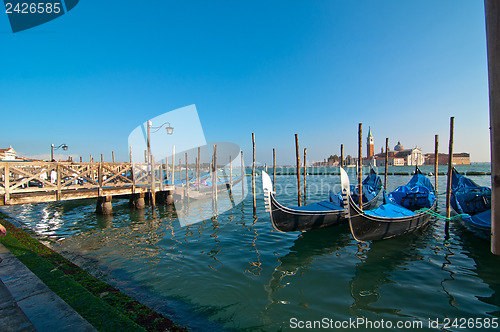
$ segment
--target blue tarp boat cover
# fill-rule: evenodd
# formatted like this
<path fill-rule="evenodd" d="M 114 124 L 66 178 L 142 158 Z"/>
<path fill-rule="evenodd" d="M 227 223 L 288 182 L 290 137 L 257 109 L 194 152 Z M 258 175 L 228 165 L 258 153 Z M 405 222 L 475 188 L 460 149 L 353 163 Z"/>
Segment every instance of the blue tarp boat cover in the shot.
<path fill-rule="evenodd" d="M 320 212 L 325 212 L 335 210 L 343 210 L 343 208 L 339 206 L 328 201 L 322 201 L 317 203 L 304 206 L 291 207 L 292 209 L 297 210 L 303 211 Z"/>
<path fill-rule="evenodd" d="M 460 174 L 454 169 L 452 175 L 452 188 L 451 207 L 458 213 L 463 214 L 467 214 L 470 216 L 463 216 L 462 219 L 475 227 L 485 229 L 491 228 L 491 188 L 480 186 L 470 179 Z"/>
<path fill-rule="evenodd" d="M 422 174 L 417 173 L 412 178 L 407 185 L 398 187 L 392 192 L 388 194 L 384 193 L 384 204 L 373 210 L 365 211 L 365 214 L 379 217 L 390 218 L 398 218 L 416 215 L 414 211 L 423 208 L 428 208 L 432 207 L 436 199 L 433 186 L 429 179 Z"/>
<path fill-rule="evenodd" d="M 436 198 L 431 181 L 423 174 L 415 174 L 407 185 L 398 187 L 392 192 L 387 195 L 387 201 L 394 204 L 400 205 L 412 211 L 423 208 L 430 208 L 435 202 Z"/>
<path fill-rule="evenodd" d="M 382 186 L 381 178 L 372 170 L 371 170 L 368 176 L 364 179 L 362 183 L 363 197 L 363 203 L 369 202 L 376 197 Z M 359 198 L 359 187 L 355 185 L 351 185 L 350 188 L 352 197 L 355 202 L 358 202 Z"/>
<path fill-rule="evenodd" d="M 486 211 L 473 215 L 462 216 L 462 219 L 472 226 L 483 230 L 489 230 L 491 227 L 491 209 L 486 210 Z"/>

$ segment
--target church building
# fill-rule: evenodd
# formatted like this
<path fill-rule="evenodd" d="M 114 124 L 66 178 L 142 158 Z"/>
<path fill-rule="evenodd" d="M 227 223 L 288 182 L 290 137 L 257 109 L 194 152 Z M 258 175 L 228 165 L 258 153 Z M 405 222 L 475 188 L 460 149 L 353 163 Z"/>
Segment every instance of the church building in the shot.
<path fill-rule="evenodd" d="M 388 155 L 388 166 L 418 166 L 423 165 L 425 161 L 425 157 L 422 153 L 421 149 L 417 147 L 406 150 L 399 140 L 398 144 L 394 147 L 394 151 L 389 150 Z M 385 166 L 385 153 L 383 147 L 380 153 L 374 155 L 374 138 L 371 131 L 371 127 L 370 126 L 366 141 L 367 153 L 365 158 L 363 158 L 363 165 L 381 166 Z"/>

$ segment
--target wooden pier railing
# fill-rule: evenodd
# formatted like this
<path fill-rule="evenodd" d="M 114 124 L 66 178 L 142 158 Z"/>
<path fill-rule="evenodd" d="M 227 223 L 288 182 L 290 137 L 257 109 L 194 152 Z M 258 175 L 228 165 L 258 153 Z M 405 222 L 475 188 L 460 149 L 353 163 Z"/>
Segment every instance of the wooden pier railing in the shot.
<path fill-rule="evenodd" d="M 151 182 L 155 183 L 154 191 L 160 191 L 174 190 L 174 186 L 165 186 L 164 175 L 164 164 L 126 163 L 102 163 L 46 162 L 0 162 L 0 205 L 8 205 L 66 200 L 141 193 L 149 192 L 153 189 Z M 154 169 L 154 177 L 151 176 L 150 168 Z"/>

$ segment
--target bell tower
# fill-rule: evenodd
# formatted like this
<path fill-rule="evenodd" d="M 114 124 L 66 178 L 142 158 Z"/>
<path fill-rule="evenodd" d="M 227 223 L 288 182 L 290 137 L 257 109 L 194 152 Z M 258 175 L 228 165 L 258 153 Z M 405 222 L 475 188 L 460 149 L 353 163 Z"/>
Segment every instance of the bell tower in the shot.
<path fill-rule="evenodd" d="M 369 127 L 369 130 L 367 138 L 367 158 L 372 158 L 374 155 L 374 142 L 373 137 L 371 131 L 371 127 Z"/>

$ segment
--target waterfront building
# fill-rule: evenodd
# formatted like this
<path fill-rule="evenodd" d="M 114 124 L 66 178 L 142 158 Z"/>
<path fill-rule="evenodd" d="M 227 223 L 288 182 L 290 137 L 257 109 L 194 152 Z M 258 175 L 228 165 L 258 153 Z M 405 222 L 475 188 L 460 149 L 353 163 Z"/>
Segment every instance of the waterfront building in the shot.
<path fill-rule="evenodd" d="M 320 162 L 315 162 L 310 166 L 315 167 L 328 167 L 339 166 L 340 164 L 340 162 L 336 160 L 330 158 L 328 159 L 324 159 L 324 161 Z"/>
<path fill-rule="evenodd" d="M 400 142 L 399 140 L 398 143 L 394 148 L 395 151 L 399 152 L 404 150 L 404 147 Z"/>
<path fill-rule="evenodd" d="M 389 150 L 388 157 L 388 166 L 418 166 L 423 165 L 425 161 L 425 157 L 422 153 L 421 149 L 417 147 L 410 149 L 405 149 L 399 140 L 397 144 L 394 148 L 394 151 Z M 381 166 L 385 166 L 385 153 L 383 148 L 381 149 L 381 153 L 373 155 L 374 148 L 373 141 L 373 137 L 370 129 L 368 134 L 367 141 L 367 145 L 368 153 L 367 158 L 363 160 L 363 165 Z"/>
<path fill-rule="evenodd" d="M 404 166 L 405 164 L 405 159 L 403 158 L 391 156 L 389 156 L 388 159 L 388 166 Z M 377 155 L 376 158 L 376 165 L 377 167 L 381 167 L 385 166 L 385 154 L 383 154 L 383 157 L 380 157 L 380 155 Z"/>
<path fill-rule="evenodd" d="M 11 161 L 16 160 L 16 156 L 17 154 L 15 150 L 10 146 L 9 148 L 5 149 L 0 149 L 0 161 Z"/>
<path fill-rule="evenodd" d="M 425 157 L 422 153 L 421 149 L 417 147 L 410 149 L 406 149 L 398 142 L 395 148 L 395 151 L 389 151 L 388 156 L 388 166 L 418 166 L 423 165 L 425 161 Z M 385 153 L 383 152 L 374 156 L 377 161 L 376 164 L 378 166 L 385 166 Z"/>
<path fill-rule="evenodd" d="M 407 149 L 406 150 L 399 140 L 393 151 L 389 149 L 388 156 L 388 166 L 419 166 L 427 164 L 426 158 L 429 154 L 424 155 L 419 147 Z M 366 157 L 362 159 L 363 166 L 385 166 L 385 155 L 384 148 L 382 148 L 380 153 L 374 155 L 374 137 L 371 132 L 371 128 L 370 126 L 366 140 L 366 148 L 367 150 Z M 469 164 L 470 162 L 468 154 L 454 154 L 454 164 L 458 165 Z M 334 166 L 338 165 L 337 160 L 332 160 L 330 158 L 323 161 L 325 162 L 318 162 L 313 164 L 313 166 Z M 344 165 L 357 165 L 358 158 L 346 158 Z M 446 158 L 440 156 L 440 163 Z"/>
<path fill-rule="evenodd" d="M 452 163 L 454 165 L 470 165 L 470 154 L 468 153 L 455 153 L 453 154 Z M 438 164 L 441 165 L 446 165 L 448 164 L 449 154 L 439 153 L 438 158 Z M 429 153 L 425 154 L 425 164 L 432 165 L 434 165 L 435 161 L 435 154 L 433 153 Z"/>

